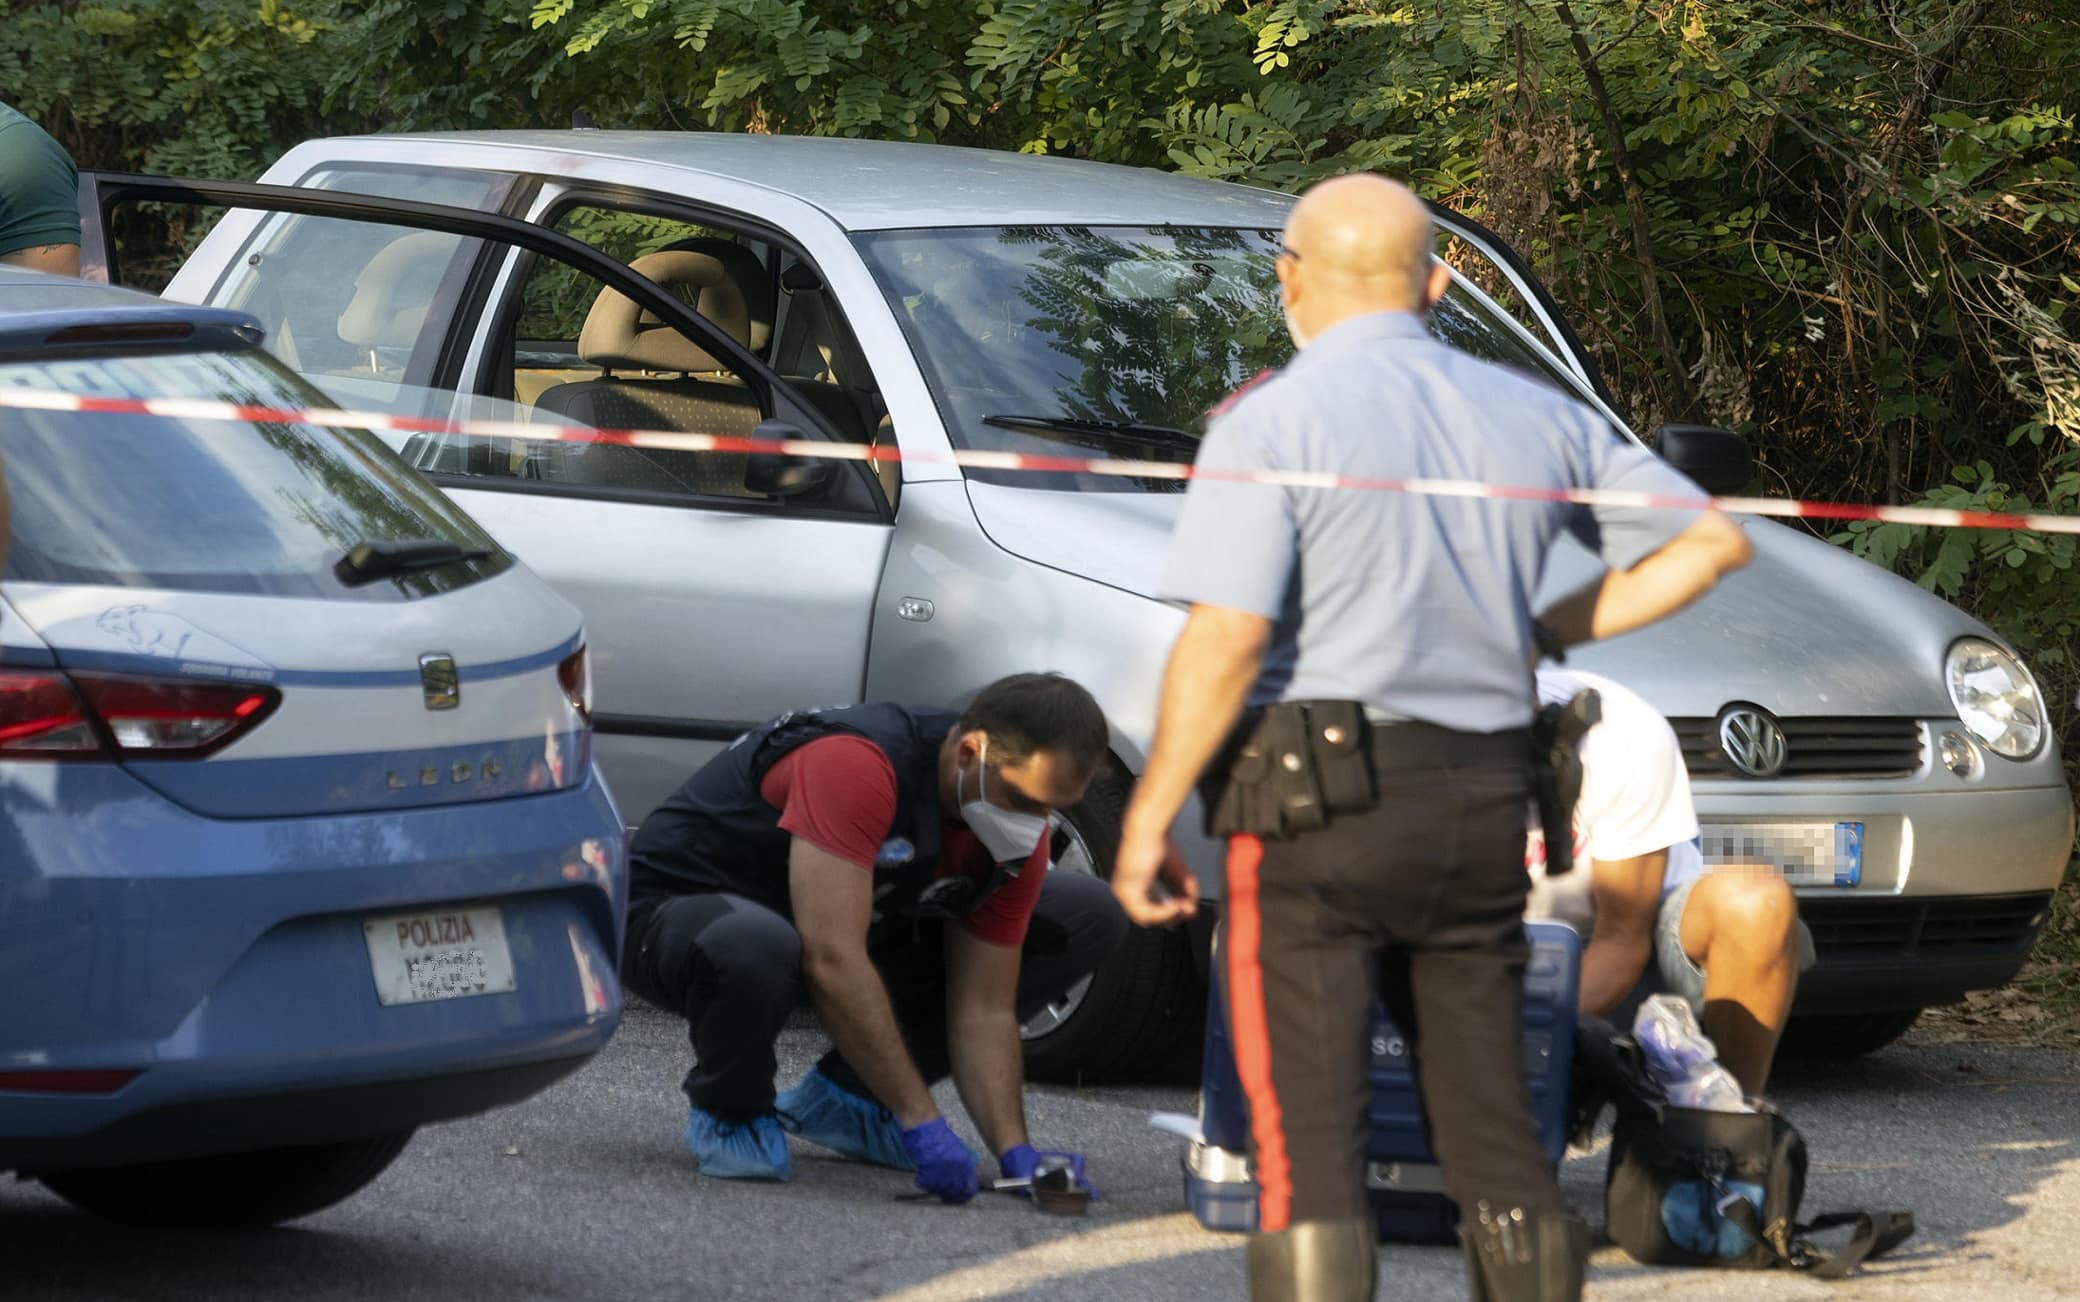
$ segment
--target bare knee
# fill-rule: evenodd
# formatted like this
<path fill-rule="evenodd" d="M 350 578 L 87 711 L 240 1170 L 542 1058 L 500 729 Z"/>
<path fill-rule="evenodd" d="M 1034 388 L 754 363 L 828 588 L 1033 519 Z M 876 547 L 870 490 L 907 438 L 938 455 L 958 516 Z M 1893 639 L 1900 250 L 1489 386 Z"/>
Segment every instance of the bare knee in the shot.
<path fill-rule="evenodd" d="M 1714 947 L 1725 942 L 1749 954 L 1768 955 L 1790 952 L 1798 919 L 1796 897 L 1788 884 L 1777 874 L 1721 874 L 1710 879 Z"/>

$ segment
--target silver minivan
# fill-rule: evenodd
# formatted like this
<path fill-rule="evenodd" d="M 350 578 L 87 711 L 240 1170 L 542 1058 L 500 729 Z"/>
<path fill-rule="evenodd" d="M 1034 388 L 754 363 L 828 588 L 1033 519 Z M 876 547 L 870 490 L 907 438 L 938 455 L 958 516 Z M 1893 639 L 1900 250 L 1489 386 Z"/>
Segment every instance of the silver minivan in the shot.
<path fill-rule="evenodd" d="M 403 453 L 585 612 L 596 664 L 598 752 L 624 812 L 636 820 L 745 726 L 792 707 L 874 699 L 950 703 L 1009 670 L 1057 668 L 1090 686 L 1114 721 L 1113 766 L 1056 832 L 1058 869 L 1105 872 L 1126 795 L 1149 742 L 1160 672 L 1182 611 L 1154 596 L 1180 488 L 1175 480 L 958 469 L 954 448 L 1190 461 L 1206 407 L 1287 352 L 1271 268 L 1288 195 L 1061 158 L 851 140 L 578 130 L 333 139 L 300 144 L 266 174 L 282 188 L 88 177 L 88 262 L 117 277 L 128 203 L 229 208 L 165 292 L 257 315 L 275 352 L 344 406 L 523 421 L 511 437 L 395 436 Z M 2044 920 L 2072 844 L 2073 810 L 2037 683 L 1990 629 L 1927 593 L 1799 530 L 1752 520 L 1756 562 L 1676 620 L 1579 652 L 1579 663 L 1629 683 L 1674 721 L 1692 771 L 1709 859 L 1771 862 L 1796 884 L 1820 954 L 1797 1002 L 1804 1039 L 1834 1053 L 1862 1052 L 1895 1038 L 1922 1008 L 2011 978 Z M 1090 1076 L 1146 1068 L 1188 1043 L 1200 1005 L 1205 936 L 1148 934 L 1026 1031 L 1036 1073 Z M 1560 310 L 1508 249 L 1472 221 L 1438 214 L 1462 275 L 1431 321 L 1448 342 L 1539 376 L 1606 414 L 1616 438 L 1632 438 Z M 593 446 L 552 437 L 569 424 L 788 436 L 900 449 L 901 465 Z M 1648 441 L 1709 487 L 1728 492 L 1749 477 L 1746 447 L 1722 431 L 1676 426 Z M 1190 810 L 1179 829 L 1212 897 L 1220 895 L 1215 856 Z M 1584 579 L 1594 562 L 1569 548 L 1544 580 L 1555 593 Z"/>

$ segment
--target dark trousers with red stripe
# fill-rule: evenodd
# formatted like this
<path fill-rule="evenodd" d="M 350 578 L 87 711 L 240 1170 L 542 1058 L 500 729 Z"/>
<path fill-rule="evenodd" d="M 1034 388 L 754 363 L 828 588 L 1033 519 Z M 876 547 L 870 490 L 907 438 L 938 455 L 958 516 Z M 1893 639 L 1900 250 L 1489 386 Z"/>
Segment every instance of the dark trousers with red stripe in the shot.
<path fill-rule="evenodd" d="M 1227 855 L 1225 957 L 1232 1039 L 1239 1076 L 1250 1103 L 1262 1230 L 1277 1231 L 1297 1222 L 1364 1218 L 1370 1010 L 1375 990 L 1413 1045 L 1419 1090 L 1448 1193 L 1466 1213 L 1480 1202 L 1535 1213 L 1562 1209 L 1554 1173 L 1542 1151 L 1526 1085 L 1521 1026 L 1522 983 L 1528 952 L 1521 924 L 1528 886 L 1524 863 L 1529 776 L 1518 764 L 1383 770 L 1379 807 L 1285 842 L 1232 837 Z"/>

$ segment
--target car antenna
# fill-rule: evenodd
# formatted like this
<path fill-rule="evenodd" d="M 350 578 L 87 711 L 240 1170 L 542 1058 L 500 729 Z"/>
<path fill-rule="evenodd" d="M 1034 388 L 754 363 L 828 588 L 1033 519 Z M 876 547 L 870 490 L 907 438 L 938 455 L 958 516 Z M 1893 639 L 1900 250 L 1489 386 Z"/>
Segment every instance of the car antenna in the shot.
<path fill-rule="evenodd" d="M 571 117 L 571 129 L 597 129 L 594 121 L 583 108 L 573 110 Z"/>

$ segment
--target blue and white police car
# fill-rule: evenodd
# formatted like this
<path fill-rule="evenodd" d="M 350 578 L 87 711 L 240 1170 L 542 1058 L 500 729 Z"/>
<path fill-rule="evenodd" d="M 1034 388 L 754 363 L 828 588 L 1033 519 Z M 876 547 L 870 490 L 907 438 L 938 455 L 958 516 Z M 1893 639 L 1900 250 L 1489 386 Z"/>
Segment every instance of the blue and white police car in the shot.
<path fill-rule="evenodd" d="M 579 614 L 370 434 L 287 420 L 123 413 L 125 400 L 186 399 L 282 410 L 327 405 L 263 350 L 252 318 L 0 267 L 0 388 L 69 396 L 34 410 L 0 409 L 0 451 L 10 512 L 0 606 L 0 1164 L 100 1213 L 169 1224 L 264 1225 L 344 1199 L 383 1171 L 419 1125 L 518 1101 L 578 1067 L 609 1040 L 622 1008 L 616 971 L 626 890 L 622 822 L 592 763 L 588 669 Z"/>

